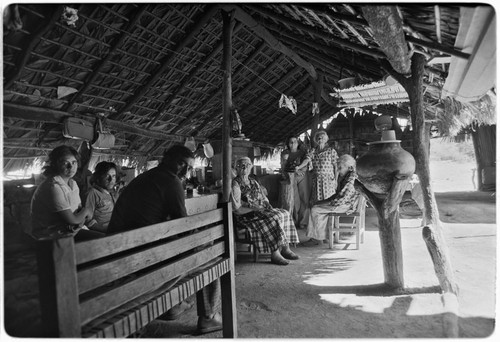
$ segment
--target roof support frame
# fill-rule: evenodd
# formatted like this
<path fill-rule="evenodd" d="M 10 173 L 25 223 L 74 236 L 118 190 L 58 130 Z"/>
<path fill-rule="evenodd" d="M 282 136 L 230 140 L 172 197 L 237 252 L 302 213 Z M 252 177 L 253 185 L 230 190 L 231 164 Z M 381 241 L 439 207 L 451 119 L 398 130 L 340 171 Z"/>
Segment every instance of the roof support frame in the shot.
<path fill-rule="evenodd" d="M 146 9 L 146 5 L 141 5 L 139 9 L 135 13 L 133 18 L 129 22 L 120 35 L 116 40 L 113 45 L 108 51 L 106 57 L 101 60 L 86 79 L 83 87 L 78 90 L 71 98 L 68 102 L 64 109 L 66 111 L 71 112 L 74 104 L 76 100 L 90 88 L 92 84 L 108 61 L 113 57 L 115 53 L 127 38 L 129 34 L 135 27 L 135 26 L 142 16 Z"/>
<path fill-rule="evenodd" d="M 176 57 L 177 53 L 190 43 L 198 32 L 212 19 L 218 9 L 216 5 L 209 4 L 206 11 L 202 14 L 201 18 L 196 19 L 194 26 L 190 29 L 188 34 L 175 46 L 172 53 L 161 62 L 161 66 L 153 72 L 150 74 L 152 74 L 142 87 L 136 91 L 134 95 L 127 102 L 125 106 L 121 108 L 118 112 L 110 117 L 115 118 L 119 117 L 122 114 L 130 110 L 135 103 L 141 98 L 162 75 L 170 66 L 172 60 Z"/>
<path fill-rule="evenodd" d="M 242 22 L 253 32 L 267 42 L 269 46 L 275 50 L 279 51 L 292 59 L 297 64 L 306 70 L 310 74 L 313 79 L 317 79 L 317 73 L 313 65 L 303 59 L 292 50 L 284 45 L 270 32 L 263 26 L 254 20 L 252 16 L 243 10 L 240 6 L 228 4 L 223 4 L 222 7 L 227 10 L 234 10 L 236 19 Z M 329 96 L 326 92 L 322 91 L 322 96 L 325 101 L 331 105 L 334 106 L 331 102 Z"/>
<path fill-rule="evenodd" d="M 30 59 L 31 53 L 39 42 L 44 34 L 50 30 L 55 26 L 57 21 L 60 17 L 63 11 L 64 6 L 59 5 L 50 18 L 46 25 L 39 30 L 34 33 L 30 40 L 22 51 L 20 51 L 21 57 L 15 68 L 15 72 L 7 76 L 7 80 L 4 85 L 4 89 L 9 89 L 13 84 L 20 76 L 22 71 Z"/>

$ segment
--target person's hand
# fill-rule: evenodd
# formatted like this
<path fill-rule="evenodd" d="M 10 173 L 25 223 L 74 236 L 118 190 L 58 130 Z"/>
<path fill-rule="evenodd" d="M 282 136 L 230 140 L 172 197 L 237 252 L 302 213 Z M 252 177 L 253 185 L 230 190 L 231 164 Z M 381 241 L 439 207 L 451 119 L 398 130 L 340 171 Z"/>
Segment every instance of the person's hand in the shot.
<path fill-rule="evenodd" d="M 91 214 L 94 214 L 90 211 L 91 210 L 85 207 L 82 207 L 80 210 L 80 212 L 85 212 L 84 216 L 85 218 L 85 222 L 90 220 L 91 219 L 93 215 Z"/>
<path fill-rule="evenodd" d="M 296 173 L 296 175 L 300 177 L 304 176 L 305 172 L 303 171 L 297 170 Z"/>

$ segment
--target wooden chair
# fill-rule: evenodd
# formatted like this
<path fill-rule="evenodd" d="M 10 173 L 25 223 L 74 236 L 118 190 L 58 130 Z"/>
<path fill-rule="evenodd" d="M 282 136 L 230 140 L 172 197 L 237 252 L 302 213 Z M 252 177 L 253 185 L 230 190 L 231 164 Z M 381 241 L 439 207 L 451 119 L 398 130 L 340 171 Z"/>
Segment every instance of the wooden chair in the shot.
<path fill-rule="evenodd" d="M 329 238 L 329 248 L 333 249 L 334 242 L 339 244 L 339 237 L 341 232 L 350 232 L 355 234 L 356 240 L 356 249 L 359 249 L 360 243 L 364 243 L 365 223 L 365 219 L 366 199 L 360 194 L 356 211 L 348 215 L 344 213 L 331 213 L 327 215 L 330 217 L 328 230 Z M 349 222 L 341 222 L 341 220 L 346 220 Z"/>
<path fill-rule="evenodd" d="M 243 244 L 248 246 L 247 251 L 247 252 L 252 254 L 253 256 L 253 261 L 256 262 L 258 261 L 259 253 L 257 249 L 254 245 L 252 241 L 250 240 L 247 229 L 243 227 L 238 227 L 236 223 L 236 221 L 233 217 L 233 220 L 235 228 L 235 244 Z M 235 260 L 237 260 L 237 249 L 235 246 Z"/>

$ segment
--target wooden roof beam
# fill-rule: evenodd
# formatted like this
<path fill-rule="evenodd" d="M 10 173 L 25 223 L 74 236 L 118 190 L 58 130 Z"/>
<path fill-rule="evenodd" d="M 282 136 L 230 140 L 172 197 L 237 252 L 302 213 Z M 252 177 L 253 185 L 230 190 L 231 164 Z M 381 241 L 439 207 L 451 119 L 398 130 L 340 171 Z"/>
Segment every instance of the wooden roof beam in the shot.
<path fill-rule="evenodd" d="M 180 92 L 185 88 L 188 83 L 205 65 L 209 61 L 218 53 L 222 50 L 223 46 L 222 40 L 220 40 L 213 50 L 201 61 L 191 71 L 182 81 L 182 82 L 163 104 L 157 109 L 157 113 L 152 121 L 148 124 L 147 128 L 152 127 L 157 121 L 161 120 L 166 116 L 162 112 L 169 106 Z M 243 24 L 239 23 L 233 28 L 233 34 L 237 33 L 241 28 Z"/>
<path fill-rule="evenodd" d="M 209 102 L 213 100 L 213 98 L 219 95 L 223 91 L 219 88 L 215 90 L 208 96 L 206 101 L 201 104 L 184 119 L 176 126 L 171 130 L 171 132 L 179 129 L 183 127 L 195 117 L 199 115 L 201 110 L 206 107 Z M 238 66 L 233 73 L 233 76 L 237 75 L 237 74 L 266 47 L 266 43 L 264 42 L 258 46 L 245 60 L 245 61 Z M 196 131 L 200 128 L 198 127 Z"/>
<path fill-rule="evenodd" d="M 332 63 L 336 63 L 341 64 L 346 68 L 352 71 L 366 76 L 373 79 L 379 76 L 368 71 L 342 61 L 331 56 L 331 55 L 338 56 L 339 52 L 337 49 L 317 43 L 313 41 L 301 41 L 300 37 L 292 33 L 288 32 L 282 32 L 282 39 L 288 43 L 319 56 L 323 59 L 329 60 L 331 64 Z M 373 64 L 373 60 L 371 61 L 364 59 L 359 59 L 361 64 Z M 324 55 L 312 49 L 322 50 L 326 52 L 330 55 Z M 272 27 L 271 30 L 279 29 L 276 27 Z"/>
<path fill-rule="evenodd" d="M 336 37 L 324 31 L 321 31 L 316 28 L 315 27 L 303 24 L 302 23 L 288 17 L 278 14 L 274 12 L 261 7 L 257 5 L 245 5 L 254 11 L 266 17 L 272 18 L 278 21 L 291 26 L 297 29 L 336 43 L 344 47 L 378 58 L 386 58 L 385 54 L 377 48 L 371 48 L 360 45 L 352 42 L 348 40 Z"/>
<path fill-rule="evenodd" d="M 368 22 L 364 19 L 358 17 L 354 15 L 348 15 L 335 12 L 326 5 L 314 4 L 301 3 L 295 5 L 299 6 L 317 11 L 336 19 L 341 20 L 360 25 L 369 26 Z M 466 59 L 470 58 L 470 54 L 462 52 L 458 50 L 453 47 L 443 45 L 437 42 L 425 41 L 410 35 L 404 35 L 407 41 L 416 45 L 433 49 L 437 51 L 461 58 Z"/>
<path fill-rule="evenodd" d="M 241 89 L 234 94 L 232 101 L 233 99 L 233 105 L 238 108 L 236 104 L 236 99 L 240 96 L 252 86 L 260 80 L 262 80 L 262 76 L 261 75 L 266 73 L 279 63 L 280 59 L 276 60 L 272 63 L 263 71 L 258 75 L 249 83 L 242 89 Z M 288 78 L 289 73 L 285 77 L 280 79 L 277 83 L 281 82 L 285 82 Z M 237 109 L 240 114 L 244 112 L 246 108 L 242 109 Z M 219 106 L 212 108 L 213 111 L 217 111 L 219 108 Z M 297 66 L 293 70 L 297 71 L 301 68 Z M 264 94 L 269 91 L 269 89 L 265 89 L 267 90 L 259 94 Z M 207 116 L 213 119 L 213 116 L 209 115 Z M 200 126 L 195 129 L 196 132 L 200 127 Z M 250 107 L 249 105 L 247 108 Z M 187 122 L 187 117 L 186 120 Z"/>
<path fill-rule="evenodd" d="M 242 68 L 246 67 L 247 64 L 251 61 L 267 46 L 267 42 L 262 42 L 245 60 L 244 62 L 239 64 L 239 65 L 235 70 L 233 74 L 236 75 L 240 72 Z M 210 121 L 214 119 L 213 116 L 208 115 L 206 119 L 193 131 L 193 135 L 196 135 L 199 130 L 204 127 Z"/>
<path fill-rule="evenodd" d="M 31 53 L 40 41 L 43 35 L 49 31 L 54 27 L 61 16 L 63 12 L 64 6 L 60 5 L 53 11 L 53 14 L 48 21 L 45 26 L 42 27 L 34 33 L 32 35 L 31 39 L 27 43 L 25 48 L 20 51 L 20 55 L 17 60 L 18 62 L 13 70 L 13 72 L 6 76 L 6 81 L 4 85 L 4 89 L 9 89 L 13 84 L 20 76 L 22 71 L 28 62 L 31 56 Z"/>
<path fill-rule="evenodd" d="M 141 98 L 162 75 L 170 66 L 172 62 L 177 56 L 180 51 L 194 40 L 194 38 L 199 32 L 212 18 L 218 12 L 218 6 L 213 4 L 209 4 L 206 11 L 199 18 L 195 18 L 193 27 L 190 29 L 188 34 L 176 45 L 171 54 L 162 61 L 159 68 L 151 72 L 151 76 L 149 78 L 141 88 L 137 90 L 133 96 L 128 101 L 119 111 L 110 117 L 115 118 L 131 109 L 134 104 Z"/>
<path fill-rule="evenodd" d="M 247 123 L 247 130 L 250 131 L 259 124 L 264 124 L 268 122 L 271 118 L 271 116 L 267 116 L 263 119 L 259 121 L 260 120 L 255 120 L 255 115 L 254 117 L 246 119 Z M 294 88 L 303 83 L 307 79 L 311 77 L 307 74 L 306 74 L 291 86 L 286 89 L 283 93 L 290 94 Z M 269 91 L 273 88 L 277 89 L 279 86 L 278 82 L 284 82 L 280 80 L 260 94 L 255 97 L 261 97 L 265 94 L 269 93 Z M 287 78 L 286 80 L 294 75 L 298 71 L 295 67 L 293 70 L 288 73 L 285 77 Z M 247 111 L 251 107 L 257 103 L 255 101 L 241 111 L 242 112 Z M 263 114 L 261 113 L 256 115 Z"/>
<path fill-rule="evenodd" d="M 73 116 L 89 120 L 94 120 L 96 116 L 88 116 L 73 114 L 66 112 L 47 108 L 9 103 L 3 103 L 3 116 L 13 118 L 32 121 L 37 121 L 53 123 L 60 123 L 64 118 Z M 148 138 L 160 140 L 169 140 L 181 142 L 185 140 L 186 136 L 175 134 L 165 133 L 158 131 L 154 131 L 139 127 L 136 125 L 114 120 L 108 118 L 106 120 L 106 124 L 111 130 L 134 135 L 140 135 Z M 202 136 L 200 140 L 204 139 Z"/>
<path fill-rule="evenodd" d="M 285 76 L 263 91 L 255 96 L 255 97 L 259 98 L 268 93 L 274 88 L 275 89 L 279 87 L 281 83 L 288 81 L 292 77 L 302 68 L 299 66 L 295 66 L 292 70 L 288 72 Z M 256 104 L 256 101 L 252 101 L 249 105 L 243 108 L 238 108 L 238 112 L 240 116 L 243 123 L 243 127 L 245 128 L 248 120 L 249 122 L 254 117 L 246 119 L 241 115 L 243 113 Z M 300 84 L 305 80 L 311 76 L 306 72 L 299 80 L 294 83 L 294 85 L 285 90 L 284 93 L 288 92 L 299 84 Z M 210 137 L 213 137 L 214 133 L 210 132 L 212 133 L 206 134 Z"/>
<path fill-rule="evenodd" d="M 134 16 L 130 19 L 127 25 L 119 36 L 115 41 L 108 51 L 107 55 L 99 62 L 91 73 L 87 78 L 82 88 L 81 88 L 73 95 L 66 105 L 63 110 L 70 112 L 72 112 L 75 101 L 90 88 L 102 69 L 113 57 L 115 53 L 128 37 L 146 10 L 146 5 L 140 5 L 137 11 L 134 12 Z"/>
<path fill-rule="evenodd" d="M 244 11 L 241 7 L 237 5 L 227 4 L 222 4 L 221 6 L 224 10 L 229 11 L 234 11 L 236 19 L 241 22 L 245 25 L 258 36 L 268 43 L 269 46 L 273 49 L 279 51 L 289 57 L 308 72 L 314 79 L 317 79 L 317 74 L 313 66 L 308 62 L 304 60 L 293 51 L 289 49 L 285 46 L 277 39 L 263 26 L 253 19 L 251 15 Z"/>
<path fill-rule="evenodd" d="M 265 41 L 266 41 L 271 48 L 281 52 L 290 58 L 296 63 L 307 71 L 314 80 L 316 80 L 318 76 L 314 67 L 311 63 L 303 59 L 292 50 L 285 46 L 277 39 L 263 26 L 257 22 L 247 13 L 240 7 L 235 5 L 223 4 L 225 5 L 220 5 L 227 10 L 234 10 L 236 19 L 243 22 L 246 26 Z M 331 102 L 331 100 L 326 92 L 322 91 L 321 95 L 324 100 L 331 105 L 334 106 Z"/>

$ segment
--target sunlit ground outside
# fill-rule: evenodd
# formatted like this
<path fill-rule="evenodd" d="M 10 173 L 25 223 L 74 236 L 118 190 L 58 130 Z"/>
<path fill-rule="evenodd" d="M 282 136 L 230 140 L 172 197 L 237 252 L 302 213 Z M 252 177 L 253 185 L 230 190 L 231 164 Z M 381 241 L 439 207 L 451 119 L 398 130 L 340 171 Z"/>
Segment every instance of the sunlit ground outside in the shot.
<path fill-rule="evenodd" d="M 405 289 L 403 295 L 385 295 L 381 293 L 371 293 L 364 295 L 363 292 L 384 282 L 381 252 L 376 220 L 373 209 L 368 209 L 372 214 L 366 223 L 365 241 L 359 251 L 353 250 L 354 244 L 346 251 L 340 246 L 333 251 L 326 252 L 318 258 L 313 266 L 314 271 L 303 275 L 305 283 L 321 287 L 332 287 L 340 289 L 319 295 L 322 300 L 343 308 L 355 309 L 367 313 L 383 313 L 392 308 L 397 301 L 404 298 L 407 302 L 404 314 L 408 316 L 437 315 L 445 312 L 438 289 L 439 283 L 434 271 L 432 262 L 421 235 L 421 218 L 401 220 Z M 496 224 L 477 224 L 443 223 L 443 229 L 450 252 L 450 257 L 456 270 L 457 282 L 461 288 L 460 309 L 460 317 L 495 317 L 495 284 Z M 430 169 L 432 190 L 436 193 L 467 191 L 477 191 L 476 170 L 472 142 L 460 144 L 434 139 L 431 144 L 431 156 Z M 349 267 L 339 268 L 336 264 L 336 271 L 328 270 L 333 260 L 347 260 Z M 359 290 L 349 290 L 350 286 Z"/>

